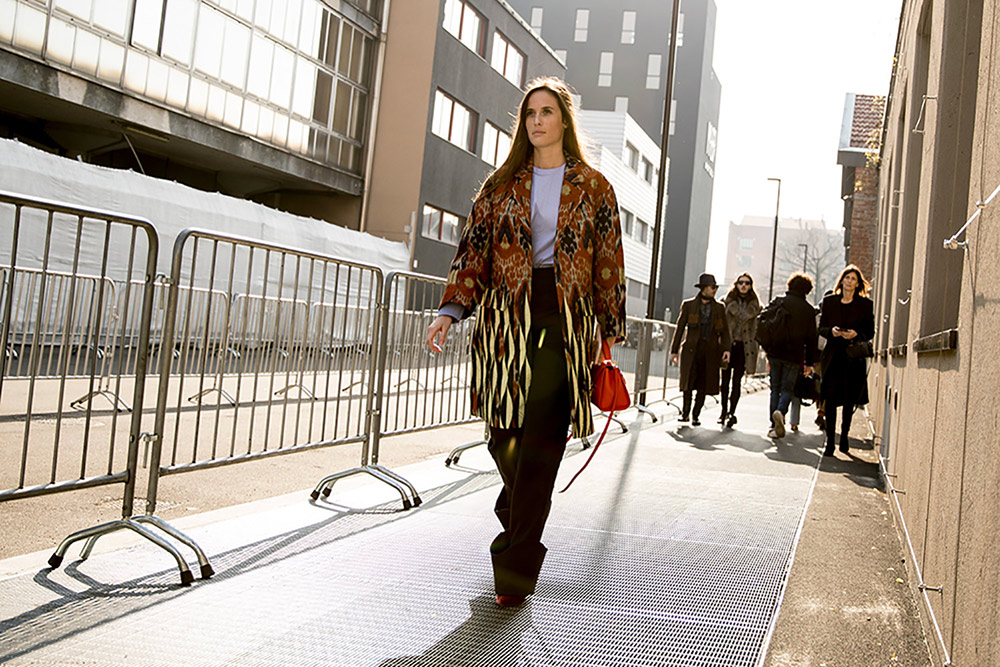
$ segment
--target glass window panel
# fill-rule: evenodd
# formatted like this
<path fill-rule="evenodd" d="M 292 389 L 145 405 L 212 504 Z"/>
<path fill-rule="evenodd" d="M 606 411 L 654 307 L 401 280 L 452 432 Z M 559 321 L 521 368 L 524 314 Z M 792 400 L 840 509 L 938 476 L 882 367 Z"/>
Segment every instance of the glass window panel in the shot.
<path fill-rule="evenodd" d="M 171 105 L 180 108 L 184 108 L 187 102 L 188 86 L 190 77 L 188 73 L 177 68 L 171 67 L 169 71 L 166 102 Z"/>
<path fill-rule="evenodd" d="M 452 101 L 439 90 L 435 94 L 435 102 L 433 119 L 432 124 L 432 132 L 436 135 L 447 140 L 449 131 L 452 107 Z"/>
<path fill-rule="evenodd" d="M 237 0 L 235 13 L 248 21 L 252 21 L 253 17 L 254 0 Z"/>
<path fill-rule="evenodd" d="M 212 2 L 231 12 L 235 12 L 236 0 L 209 0 Z"/>
<path fill-rule="evenodd" d="M 500 131 L 497 140 L 498 141 L 495 166 L 500 166 L 507 158 L 509 154 L 511 145 L 511 138 L 507 133 Z"/>
<path fill-rule="evenodd" d="M 267 28 L 270 33 L 279 39 L 283 39 L 284 26 L 285 22 L 285 16 L 287 9 L 287 0 L 272 0 L 272 8 L 270 17 Z"/>
<path fill-rule="evenodd" d="M 162 54 L 186 65 L 190 65 L 192 56 L 193 43 L 198 6 L 197 0 L 169 0 L 165 22 L 162 49 Z M 204 26 L 199 26 L 199 31 L 203 30 Z M 213 33 L 200 33 L 204 34 L 213 35 Z M 217 33 L 213 39 L 217 39 Z"/>
<path fill-rule="evenodd" d="M 293 94 L 292 111 L 297 114 L 306 118 L 310 117 L 312 111 L 316 85 L 316 67 L 305 58 L 299 57 L 297 61 Z"/>
<path fill-rule="evenodd" d="M 449 33 L 458 38 L 460 33 L 461 19 L 463 4 L 460 0 L 446 0 L 444 15 L 443 26 Z"/>
<path fill-rule="evenodd" d="M 459 235 L 458 231 L 459 225 L 459 221 L 458 217 L 450 213 L 444 212 L 442 215 L 442 240 L 451 243 L 457 243 L 459 239 Z"/>
<path fill-rule="evenodd" d="M 454 107 L 451 130 L 449 140 L 457 146 L 468 149 L 469 147 L 469 139 L 471 128 L 471 115 L 469 111 L 460 105 L 456 103 Z"/>
<path fill-rule="evenodd" d="M 274 55 L 271 82 L 270 100 L 286 110 L 290 107 L 293 72 L 295 64 L 295 55 L 286 48 L 276 45 L 274 49 Z"/>
<path fill-rule="evenodd" d="M 82 30 L 78 30 L 74 51 L 74 59 L 73 68 L 92 74 L 96 75 L 100 48 L 100 38 L 92 33 Z"/>
<path fill-rule="evenodd" d="M 59 9 L 85 21 L 90 22 L 91 18 L 91 12 L 92 4 L 91 0 L 55 0 L 54 6 Z"/>
<path fill-rule="evenodd" d="M 243 98 L 239 95 L 235 93 L 226 91 L 225 113 L 223 123 L 234 128 L 239 128 L 242 120 Z"/>
<path fill-rule="evenodd" d="M 97 76 L 107 81 L 118 84 L 120 81 L 124 63 L 125 53 L 125 48 L 118 43 L 107 39 L 102 39 L 101 42 L 98 71 Z"/>
<path fill-rule="evenodd" d="M 623 14 L 621 41 L 622 44 L 634 44 L 635 39 L 636 17 L 636 11 L 624 11 Z"/>
<path fill-rule="evenodd" d="M 522 54 L 512 47 L 508 48 L 507 62 L 504 73 L 505 78 L 516 86 L 520 87 L 522 83 L 522 76 L 524 61 Z"/>
<path fill-rule="evenodd" d="M 120 37 L 124 38 L 128 13 L 127 0 L 101 0 L 98 2 L 94 3 L 93 18 L 94 24 L 105 29 L 109 32 Z"/>
<path fill-rule="evenodd" d="M 481 157 L 485 162 L 495 166 L 497 147 L 497 128 L 487 121 L 484 125 L 484 136 Z"/>
<path fill-rule="evenodd" d="M 284 15 L 284 26 L 282 32 L 283 39 L 289 44 L 296 45 L 299 32 L 299 28 L 302 4 L 302 0 L 286 0 L 287 6 Z"/>
<path fill-rule="evenodd" d="M 331 67 L 335 67 L 337 54 L 338 41 L 341 21 L 330 12 L 324 10 L 320 38 L 320 49 L 319 58 L 324 62 Z"/>
<path fill-rule="evenodd" d="M 218 86 L 209 84 L 208 106 L 207 106 L 206 117 L 217 122 L 222 122 L 225 111 L 225 90 Z"/>
<path fill-rule="evenodd" d="M 531 9 L 530 22 L 531 28 L 537 32 L 535 33 L 540 33 L 543 23 L 544 8 L 534 7 Z"/>
<path fill-rule="evenodd" d="M 351 99 L 351 87 L 343 81 L 338 81 L 337 84 L 333 125 L 333 130 L 342 135 L 347 136 L 349 128 Z"/>
<path fill-rule="evenodd" d="M 53 16 L 49 26 L 46 57 L 70 66 L 72 61 L 76 27 Z"/>
<path fill-rule="evenodd" d="M 187 106 L 188 110 L 193 113 L 202 116 L 206 115 L 208 103 L 209 87 L 208 83 L 196 77 L 192 77 L 190 83 L 189 96 Z"/>
<path fill-rule="evenodd" d="M 319 70 L 316 75 L 316 90 L 312 116 L 313 120 L 325 126 L 328 125 L 330 117 L 330 107 L 333 84 L 333 76 L 325 71 Z"/>
<path fill-rule="evenodd" d="M 505 61 L 507 50 L 507 42 L 499 32 L 495 32 L 491 57 L 491 65 L 494 70 L 502 74 L 504 70 Z"/>
<path fill-rule="evenodd" d="M 271 6 L 271 0 L 256 0 L 254 22 L 258 27 L 264 30 L 267 30 L 270 22 Z"/>
<path fill-rule="evenodd" d="M 586 42 L 588 37 L 589 15 L 589 9 L 578 9 L 576 13 L 576 17 L 574 37 L 574 41 L 581 42 Z"/>
<path fill-rule="evenodd" d="M 471 50 L 477 53 L 481 52 L 481 37 L 482 33 L 480 16 L 469 6 L 464 4 L 463 11 L 461 33 L 460 40 Z"/>
<path fill-rule="evenodd" d="M 275 116 L 274 124 L 273 141 L 278 145 L 284 146 L 287 142 L 288 134 L 289 118 L 285 115 L 278 112 Z"/>
<path fill-rule="evenodd" d="M 247 88 L 248 92 L 262 99 L 268 99 L 269 92 L 272 60 L 274 56 L 274 42 L 256 33 L 253 38 L 251 53 Z"/>
<path fill-rule="evenodd" d="M 356 82 L 361 83 L 362 79 L 364 60 L 364 47 L 367 40 L 360 31 L 356 31 L 353 42 L 349 78 Z"/>
<path fill-rule="evenodd" d="M 17 46 L 33 52 L 41 55 L 45 34 L 46 24 L 46 16 L 45 12 L 23 4 L 18 4 L 14 30 L 13 43 Z"/>
<path fill-rule="evenodd" d="M 221 61 L 223 37 L 225 29 L 225 18 L 221 13 L 202 4 L 199 17 L 198 32 L 207 38 L 197 40 L 195 51 L 195 68 L 214 78 L 219 78 Z"/>
<path fill-rule="evenodd" d="M 124 87 L 138 93 L 144 93 L 149 58 L 135 51 L 130 51 L 126 63 L 125 74 L 123 82 Z"/>
<path fill-rule="evenodd" d="M 367 105 L 367 95 L 358 90 L 356 88 L 353 92 L 353 98 L 351 114 L 352 119 L 350 136 L 358 141 L 362 141 L 365 128 Z"/>
<path fill-rule="evenodd" d="M 340 40 L 340 51 L 337 70 L 340 74 L 347 76 L 349 71 L 349 64 L 352 47 L 352 41 L 354 37 L 354 29 L 344 22 Z"/>
<path fill-rule="evenodd" d="M 257 136 L 265 140 L 270 141 L 272 137 L 275 113 L 267 107 L 261 106 L 258 113 L 258 119 L 256 132 Z"/>
<path fill-rule="evenodd" d="M 441 230 L 441 211 L 429 206 L 425 206 L 424 209 L 423 235 L 435 239 L 439 239 Z"/>
<path fill-rule="evenodd" d="M 131 43 L 156 52 L 159 46 L 159 37 L 162 14 L 163 0 L 136 0 L 134 8 Z"/>
<path fill-rule="evenodd" d="M 221 80 L 241 90 L 245 87 L 246 75 L 249 48 L 251 33 L 249 28 L 232 19 L 226 19 L 224 45 L 222 53 Z"/>
<path fill-rule="evenodd" d="M 163 102 L 166 98 L 167 82 L 170 68 L 164 63 L 155 59 L 151 59 L 149 64 L 146 89 L 146 95 Z"/>
<path fill-rule="evenodd" d="M 17 8 L 17 4 L 15 0 L 0 0 L 0 40 L 7 42 L 13 41 L 15 17 Z"/>
<path fill-rule="evenodd" d="M 288 134 L 287 147 L 291 150 L 302 152 L 306 152 L 308 146 L 304 143 L 305 135 L 304 137 L 305 125 L 290 118 L 288 130 Z"/>
<path fill-rule="evenodd" d="M 320 46 L 320 39 L 324 26 L 321 19 L 321 15 L 330 13 L 324 10 L 313 0 L 305 0 L 303 7 L 298 44 L 300 50 L 317 59 L 322 59 L 323 55 Z"/>

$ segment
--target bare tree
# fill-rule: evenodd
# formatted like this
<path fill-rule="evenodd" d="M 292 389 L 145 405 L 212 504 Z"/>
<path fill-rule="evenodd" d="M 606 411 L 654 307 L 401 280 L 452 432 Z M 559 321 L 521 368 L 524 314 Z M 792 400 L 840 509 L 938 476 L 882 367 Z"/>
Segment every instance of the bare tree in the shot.
<path fill-rule="evenodd" d="M 808 299 L 817 305 L 826 291 L 833 288 L 837 278 L 844 265 L 843 230 L 832 231 L 816 225 L 795 229 L 780 229 L 775 265 L 775 285 L 784 285 L 791 273 L 804 270 L 814 279 L 814 288 Z"/>

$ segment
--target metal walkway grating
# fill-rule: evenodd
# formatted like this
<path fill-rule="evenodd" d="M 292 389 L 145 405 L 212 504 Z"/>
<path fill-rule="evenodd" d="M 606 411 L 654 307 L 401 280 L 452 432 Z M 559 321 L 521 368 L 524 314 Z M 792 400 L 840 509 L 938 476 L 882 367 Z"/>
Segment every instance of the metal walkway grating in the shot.
<path fill-rule="evenodd" d="M 815 471 L 811 455 L 785 460 L 734 446 L 705 452 L 669 437 L 661 426 L 648 426 L 606 443 L 594 464 L 569 492 L 556 498 L 545 538 L 549 550 L 538 592 L 523 609 L 505 610 L 495 607 L 486 545 L 498 529 L 491 513 L 498 477 L 483 473 L 424 493 L 425 507 L 404 514 L 387 505 L 362 514 L 309 509 L 313 518 L 278 534 L 257 536 L 261 517 L 250 516 L 191 531 L 214 560 L 217 577 L 184 590 L 172 586 L 175 576 L 168 559 L 148 548 L 136 548 L 133 555 L 98 555 L 60 571 L 32 573 L 0 582 L 0 660 L 13 665 L 299 665 L 388 666 L 535 665 L 570 666 L 755 665 L 770 623 Z M 583 460 L 577 455 L 566 460 L 559 479 L 566 480 Z M 487 464 L 484 451 L 465 454 L 463 465 Z M 162 573 L 144 576 L 159 564 Z"/>

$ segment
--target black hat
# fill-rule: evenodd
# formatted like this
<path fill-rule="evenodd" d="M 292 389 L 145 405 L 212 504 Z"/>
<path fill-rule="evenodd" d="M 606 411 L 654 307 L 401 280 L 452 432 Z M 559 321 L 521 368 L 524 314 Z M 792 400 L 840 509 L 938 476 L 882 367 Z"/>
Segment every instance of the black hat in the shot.
<path fill-rule="evenodd" d="M 718 287 L 718 285 L 714 276 L 714 275 L 707 273 L 703 273 L 700 277 L 698 282 L 694 287 L 702 288 L 708 286 Z"/>

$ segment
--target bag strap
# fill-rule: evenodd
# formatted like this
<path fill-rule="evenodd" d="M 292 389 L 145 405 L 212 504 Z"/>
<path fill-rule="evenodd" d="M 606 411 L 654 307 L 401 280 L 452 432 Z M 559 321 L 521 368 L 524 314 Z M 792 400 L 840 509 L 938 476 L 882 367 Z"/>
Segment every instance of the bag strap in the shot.
<path fill-rule="evenodd" d="M 601 435 L 583 466 L 576 472 L 569 482 L 559 493 L 565 493 L 575 481 L 586 468 L 594 457 L 603 441 L 606 435 L 615 411 L 611 410 Z M 616 383 L 613 393 L 613 403 L 617 402 L 618 387 Z M 610 358 L 609 346 L 605 340 L 603 347 L 605 354 Z"/>

